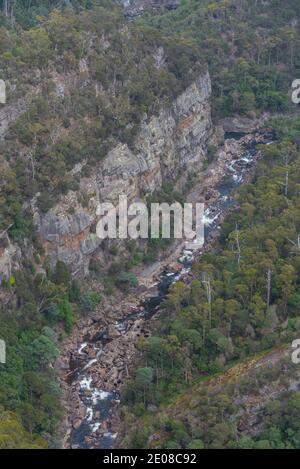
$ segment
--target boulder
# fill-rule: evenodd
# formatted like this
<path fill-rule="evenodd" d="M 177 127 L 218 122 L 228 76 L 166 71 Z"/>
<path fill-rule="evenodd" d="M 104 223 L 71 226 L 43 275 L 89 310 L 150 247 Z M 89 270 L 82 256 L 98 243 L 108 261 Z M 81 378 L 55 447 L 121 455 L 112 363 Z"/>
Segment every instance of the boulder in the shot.
<path fill-rule="evenodd" d="M 75 430 L 79 428 L 80 427 L 82 423 L 81 419 L 77 418 L 79 419 L 75 419 L 75 421 L 73 423 L 73 427 Z"/>
<path fill-rule="evenodd" d="M 258 128 L 259 126 L 257 121 L 249 118 L 243 117 L 229 117 L 221 120 L 219 123 L 222 126 L 225 133 L 242 134 L 247 134 L 255 132 Z"/>
<path fill-rule="evenodd" d="M 114 325 L 110 325 L 108 328 L 108 338 L 111 340 L 113 340 L 119 337 L 120 337 L 121 334 L 119 330 Z"/>

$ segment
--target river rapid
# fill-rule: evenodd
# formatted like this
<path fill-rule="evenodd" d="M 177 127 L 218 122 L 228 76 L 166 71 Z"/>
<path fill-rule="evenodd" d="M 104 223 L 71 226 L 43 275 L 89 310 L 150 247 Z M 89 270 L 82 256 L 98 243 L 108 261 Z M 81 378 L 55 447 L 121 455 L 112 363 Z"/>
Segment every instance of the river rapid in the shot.
<path fill-rule="evenodd" d="M 109 449 L 114 446 L 117 436 L 116 426 L 113 422 L 120 400 L 120 388 L 122 383 L 117 380 L 113 383 L 106 385 L 104 390 L 94 383 L 94 367 L 100 363 L 112 340 L 106 328 L 101 330 L 81 343 L 76 352 L 76 359 L 72 359 L 69 365 L 68 384 L 78 389 L 79 398 L 85 411 L 83 418 L 70 430 L 66 447 L 73 448 L 90 448 Z M 260 154 L 256 143 L 270 144 L 274 138 L 272 132 L 260 133 L 259 141 L 256 134 L 243 146 L 243 153 L 237 158 L 233 159 L 226 164 L 223 176 L 215 188 L 218 192 L 218 198 L 213 202 L 208 204 L 205 209 L 204 219 L 205 227 L 205 239 L 207 240 L 211 234 L 219 230 L 221 221 L 229 208 L 235 203 L 234 196 L 234 190 L 243 184 L 255 166 Z M 135 327 L 139 327 L 141 334 L 148 335 L 147 324 L 153 315 L 157 313 L 160 304 L 167 294 L 170 286 L 188 274 L 196 257 L 199 257 L 199 253 L 183 246 L 179 259 L 175 259 L 182 266 L 176 272 L 165 270 L 160 274 L 154 295 L 141 303 L 138 309 L 124 318 L 116 321 L 113 325 L 119 336 L 128 334 Z M 88 353 L 92 348 L 93 354 Z"/>

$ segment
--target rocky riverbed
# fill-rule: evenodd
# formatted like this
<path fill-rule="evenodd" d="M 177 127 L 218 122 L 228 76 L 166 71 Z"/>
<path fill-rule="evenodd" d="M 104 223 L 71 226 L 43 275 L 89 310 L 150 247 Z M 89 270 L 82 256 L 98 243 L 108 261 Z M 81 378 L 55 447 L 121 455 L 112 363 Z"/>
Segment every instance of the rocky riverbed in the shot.
<path fill-rule="evenodd" d="M 109 448 L 113 447 L 120 426 L 118 409 L 121 386 L 131 373 L 136 353 L 136 345 L 141 337 L 150 335 L 151 320 L 159 311 L 159 305 L 167 293 L 170 285 L 182 278 L 191 276 L 190 268 L 194 260 L 204 251 L 212 249 L 218 236 L 220 224 L 228 210 L 234 203 L 233 190 L 250 178 L 261 153 L 255 148 L 258 143 L 268 144 L 273 137 L 271 132 L 257 132 L 238 139 L 226 139 L 213 164 L 201 175 L 199 183 L 189 195 L 186 201 L 207 203 L 204 217 L 205 227 L 205 243 L 202 249 L 195 251 L 186 248 L 185 241 L 176 241 L 167 253 L 161 255 L 157 262 L 138 271 L 139 287 L 133 292 L 125 297 L 121 294 L 105 301 L 89 318 L 81 320 L 71 337 L 65 342 L 57 365 L 61 383 L 64 393 L 63 404 L 67 412 L 64 428 L 64 447 L 79 448 Z"/>

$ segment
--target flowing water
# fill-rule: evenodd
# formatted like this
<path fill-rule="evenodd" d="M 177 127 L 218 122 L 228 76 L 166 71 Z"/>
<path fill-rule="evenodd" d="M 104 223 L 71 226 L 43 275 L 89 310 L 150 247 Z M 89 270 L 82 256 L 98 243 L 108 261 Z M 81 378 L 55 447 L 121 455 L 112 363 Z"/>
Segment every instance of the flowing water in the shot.
<path fill-rule="evenodd" d="M 117 435 L 109 431 L 113 403 L 119 402 L 119 393 L 117 389 L 113 389 L 109 392 L 92 387 L 92 377 L 89 372 L 89 367 L 101 357 L 101 352 L 109 340 L 106 330 L 94 336 L 93 341 L 81 343 L 78 353 L 82 358 L 70 364 L 70 369 L 77 370 L 72 376 L 72 380 L 80 383 L 80 397 L 86 408 L 86 415 L 84 420 L 78 428 L 72 430 L 70 437 L 70 447 L 75 448 L 90 448 L 85 438 L 99 429 L 104 422 L 108 428 L 107 432 L 97 437 L 97 448 L 107 449 L 112 448 Z M 256 148 L 256 142 L 254 139 L 245 150 L 245 152 L 240 158 L 233 160 L 228 164 L 223 178 L 216 188 L 220 195 L 217 201 L 211 204 L 206 208 L 204 216 L 205 230 L 205 238 L 211 232 L 220 228 L 220 216 L 235 202 L 233 195 L 234 190 L 244 182 L 245 178 L 256 162 L 259 154 Z M 156 312 L 160 304 L 167 294 L 170 285 L 177 281 L 190 270 L 194 259 L 194 252 L 190 249 L 183 249 L 179 262 L 182 266 L 180 271 L 176 273 L 165 271 L 161 274 L 157 287 L 157 294 L 143 303 L 138 311 L 118 321 L 115 325 L 121 333 L 127 332 L 128 322 L 132 325 L 132 320 L 143 318 L 147 320 Z M 96 352 L 96 357 L 89 361 L 84 354 L 84 349 L 88 346 L 92 346 Z M 267 144 L 271 142 L 273 136 L 266 132 L 263 143 Z"/>

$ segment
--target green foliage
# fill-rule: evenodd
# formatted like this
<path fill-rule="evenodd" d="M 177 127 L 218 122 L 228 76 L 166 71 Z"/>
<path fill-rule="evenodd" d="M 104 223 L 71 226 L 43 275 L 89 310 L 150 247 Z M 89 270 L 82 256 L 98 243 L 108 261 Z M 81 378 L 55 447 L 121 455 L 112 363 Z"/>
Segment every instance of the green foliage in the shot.
<path fill-rule="evenodd" d="M 0 338 L 6 341 L 7 349 L 7 364 L 0 364 L 0 448 L 41 448 L 52 444 L 56 437 L 57 425 L 62 417 L 62 412 L 60 402 L 60 392 L 56 379 L 54 365 L 59 353 L 58 348 L 58 332 L 62 333 L 64 328 L 69 334 L 75 321 L 74 306 L 69 302 L 81 291 L 77 282 L 70 282 L 70 275 L 64 263 L 58 263 L 53 271 L 49 269 L 47 273 L 37 275 L 29 264 L 20 272 L 15 272 L 12 276 L 15 282 L 10 282 L 10 287 L 16 296 L 16 302 L 8 303 L 5 308 L 0 309 Z M 42 438 L 37 435 L 46 435 L 47 442 Z"/>
<path fill-rule="evenodd" d="M 99 293 L 95 292 L 87 292 L 82 295 L 80 299 L 81 309 L 82 307 L 83 312 L 89 312 L 94 311 L 96 307 L 101 301 L 101 296 Z"/>
<path fill-rule="evenodd" d="M 49 362 L 53 362 L 58 356 L 58 350 L 52 340 L 48 337 L 44 335 L 40 335 L 39 337 L 32 342 L 32 357 L 34 362 L 36 362 L 32 364 L 38 368 L 42 368 L 48 365 Z"/>
<path fill-rule="evenodd" d="M 158 15 L 154 13 L 139 22 L 149 24 L 170 37 L 183 37 L 187 40 L 191 40 L 195 46 L 201 46 L 203 60 L 207 61 L 213 81 L 213 108 L 217 118 L 237 113 L 252 116 L 263 111 L 280 112 L 288 110 L 290 105 L 287 91 L 297 74 L 300 60 L 299 49 L 299 28 L 294 21 L 300 16 L 299 6 L 295 0 L 288 0 L 282 3 L 277 0 L 262 1 L 233 0 L 203 1 L 189 0 L 184 2 L 174 11 Z"/>
<path fill-rule="evenodd" d="M 299 67 L 299 2 L 228 0 L 184 1 L 176 11 L 132 21 L 125 25 L 122 10 L 110 1 L 71 0 L 27 1 L 8 1 L 8 11 L 0 14 L 0 72 L 8 83 L 8 104 L 27 96 L 27 110 L 10 125 L 8 136 L 1 145 L 0 232 L 7 230 L 9 238 L 26 249 L 31 242 L 41 251 L 37 241 L 31 208 L 37 194 L 37 207 L 45 213 L 69 190 L 78 190 L 80 176 L 87 175 L 118 141 L 132 146 L 142 118 L 156 114 L 161 106 L 167 106 L 202 73 L 207 61 L 213 81 L 213 108 L 216 118 L 238 113 L 253 116 L 264 112 L 282 112 L 290 109 L 287 90 Z M 238 194 L 239 207 L 222 226 L 219 253 L 203 255 L 193 268 L 194 281 L 188 285 L 180 281 L 171 288 L 154 336 L 140 343 L 142 359 L 134 379 L 127 384 L 123 397 L 134 415 L 148 419 L 150 406 L 157 406 L 191 384 L 194 379 L 224 370 L 227 365 L 250 354 L 292 339 L 299 332 L 300 270 L 298 238 L 300 230 L 300 195 L 299 118 L 271 121 L 282 141 L 266 148 L 254 184 L 245 185 Z M 47 445 L 37 434 L 52 438 L 61 415 L 59 396 L 53 364 L 58 354 L 57 337 L 71 332 L 78 309 L 85 312 L 94 310 L 102 298 L 95 292 L 81 293 L 80 284 L 72 279 L 65 265 L 59 261 L 54 270 L 36 275 L 34 264 L 24 266 L 24 273 L 14 272 L 4 286 L 14 297 L 0 312 L 0 337 L 7 341 L 7 364 L 0 367 L 0 448 L 43 447 Z M 227 395 L 200 395 L 195 407 L 199 413 L 196 425 L 162 417 L 158 424 L 167 435 L 162 443 L 166 448 L 231 447 L 272 448 L 299 447 L 299 396 L 295 393 L 267 408 L 264 428 L 258 438 L 236 437 L 231 419 L 235 407 Z M 137 285 L 137 278 L 129 271 L 133 264 L 155 260 L 157 250 L 167 247 L 167 241 L 150 240 L 144 252 L 131 247 L 132 260 L 127 264 L 113 262 L 104 284 L 111 293 L 115 285 L 125 291 Z M 139 447 L 146 447 L 154 427 L 150 424 L 135 430 L 132 441 Z M 170 186 L 154 196 L 152 201 L 180 199 Z M 80 162 L 84 164 L 80 175 L 70 171 Z M 215 148 L 209 147 L 207 164 L 214 158 Z M 252 389 L 258 388 L 260 380 L 249 378 Z M 237 258 L 237 235 L 241 246 L 241 259 Z M 111 246 L 110 255 L 117 255 L 117 246 Z M 268 271 L 271 275 L 270 290 L 266 281 Z M 208 283 L 212 291 L 211 301 L 207 293 Z M 99 267 L 91 263 L 97 275 Z M 84 194 L 81 203 L 88 204 Z M 1 249 L 7 247 L 1 238 Z M 78 77 L 72 86 L 72 76 Z"/>
<path fill-rule="evenodd" d="M 14 27 L 16 22 L 19 27 L 26 29 L 37 25 L 41 17 L 47 17 L 53 9 L 59 9 L 63 11 L 67 8 L 73 8 L 77 11 L 84 9 L 90 9 L 95 2 L 92 0 L 72 0 L 68 1 L 62 0 L 30 0 L 32 1 L 24 0 L 6 0 L 7 6 L 7 16 L 4 7 L 4 0 L 0 0 L 0 9 L 2 13 L 0 15 L 1 24 L 8 26 Z M 109 5 L 109 0 L 105 1 L 98 0 L 96 3 Z"/>
<path fill-rule="evenodd" d="M 64 322 L 65 324 L 65 329 L 67 333 L 70 333 L 72 329 L 75 322 L 75 319 L 72 306 L 68 300 L 67 298 L 62 298 L 58 303 L 58 318 Z"/>
<path fill-rule="evenodd" d="M 46 442 L 41 438 L 34 436 L 24 429 L 18 417 L 14 413 L 2 410 L 4 409 L 0 407 L 0 449 L 45 449 L 47 446 Z"/>
<path fill-rule="evenodd" d="M 52 277 L 55 284 L 62 284 L 66 286 L 66 287 L 69 285 L 70 281 L 70 273 L 67 267 L 63 262 L 59 261 L 58 261 L 53 272 Z"/>
<path fill-rule="evenodd" d="M 196 439 L 197 440 L 193 440 L 188 444 L 187 448 L 190 449 L 204 449 L 204 442 L 203 444 L 202 440 Z"/>
<path fill-rule="evenodd" d="M 221 231 L 219 251 L 202 254 L 193 266 L 193 281 L 185 283 L 181 281 L 171 286 L 152 336 L 140 342 L 141 358 L 138 371 L 143 379 L 144 365 L 153 371 L 153 376 L 144 390 L 136 378 L 128 382 L 122 396 L 124 403 L 135 412 L 140 401 L 144 404 L 143 418 L 151 421 L 150 406 L 164 405 L 192 383 L 197 378 L 203 378 L 215 373 L 224 372 L 227 366 L 250 355 L 291 341 L 299 335 L 300 324 L 299 319 L 300 270 L 298 238 L 300 231 L 300 152 L 296 144 L 286 139 L 262 148 L 263 159 L 258 165 L 254 182 L 241 187 L 237 194 L 238 206 L 227 217 Z M 214 448 L 236 447 L 269 448 L 299 447 L 297 418 L 278 416 L 281 410 L 276 411 L 277 419 L 265 418 L 265 429 L 257 439 L 242 438 L 234 443 L 236 437 L 232 420 L 234 406 L 230 397 L 233 390 L 226 390 L 223 395 L 209 396 L 209 402 L 204 399 L 198 401 L 194 409 L 201 408 L 195 418 L 193 407 L 191 421 L 200 416 L 207 423 L 191 432 L 188 425 L 175 435 L 172 425 L 168 424 L 168 438 L 164 443 L 165 447 L 187 447 L 195 439 L 202 441 L 205 447 Z M 247 392 L 250 386 L 253 392 L 259 392 L 261 379 L 271 383 L 280 377 L 283 369 L 266 371 L 266 375 L 255 379 L 251 376 L 235 393 Z M 298 400 L 291 395 L 291 406 L 298 406 Z M 266 415 L 273 414 L 275 410 L 266 408 Z M 287 170 L 289 174 L 288 182 L 286 178 Z"/>
<path fill-rule="evenodd" d="M 6 163 L 3 167 L 6 185 L 1 186 L 0 209 L 0 230 L 12 224 L 10 235 L 16 239 L 33 236 L 34 231 L 31 215 L 24 212 L 24 201 L 30 201 L 38 193 L 37 204 L 42 211 L 46 212 L 58 202 L 61 195 L 78 188 L 79 175 L 75 176 L 70 173 L 75 164 L 84 161 L 84 171 L 88 172 L 118 141 L 132 145 L 141 120 L 146 113 L 150 116 L 157 112 L 161 106 L 170 104 L 178 94 L 196 78 L 203 69 L 198 48 L 189 41 L 164 37 L 159 31 L 144 25 L 138 26 L 131 22 L 124 28 L 122 10 L 115 5 L 101 6 L 97 5 L 92 11 L 54 10 L 50 7 L 48 12 L 35 26 L 17 34 L 12 31 L 0 30 L 0 71 L 16 90 L 8 96 L 8 100 L 25 95 L 30 97 L 27 110 L 10 127 L 3 151 Z M 62 83 L 57 83 L 56 76 L 66 77 L 70 75 L 78 75 L 75 85 L 64 78 Z M 155 56 L 161 48 L 164 52 L 164 67 L 157 65 Z M 56 139 L 52 137 L 63 124 L 64 129 Z M 40 91 L 33 94 L 33 88 Z M 36 8 L 32 5 L 32 15 Z M 30 10 L 26 3 L 25 10 Z"/>
<path fill-rule="evenodd" d="M 134 287 L 138 285 L 138 281 L 136 277 L 133 273 L 129 272 L 122 272 L 117 276 L 116 281 L 116 285 L 120 288 L 124 290 L 126 290 L 130 287 Z"/>

